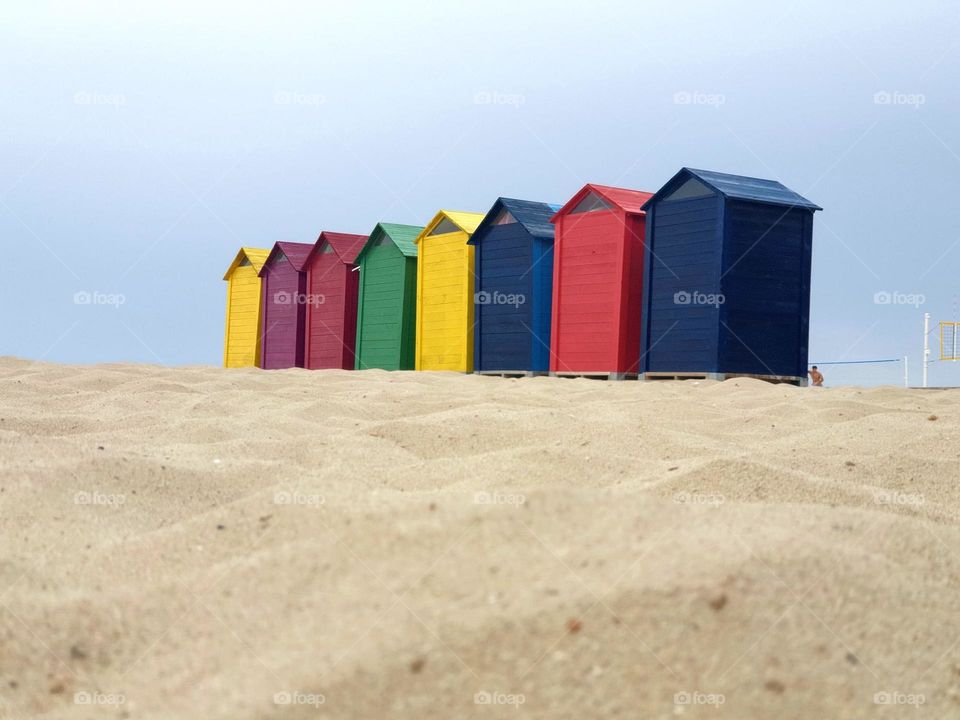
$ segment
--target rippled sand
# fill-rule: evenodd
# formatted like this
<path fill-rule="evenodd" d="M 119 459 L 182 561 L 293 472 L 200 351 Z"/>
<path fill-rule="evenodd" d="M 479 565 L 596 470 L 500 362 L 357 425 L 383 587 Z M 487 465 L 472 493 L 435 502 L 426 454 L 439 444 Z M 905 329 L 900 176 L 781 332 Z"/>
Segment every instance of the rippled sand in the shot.
<path fill-rule="evenodd" d="M 539 378 L 514 380 L 434 373 L 263 371 L 116 365 L 73 367 L 3 358 L 0 370 L 0 717 L 25 718 L 572 718 L 833 718 L 960 717 L 960 390 L 801 389 L 752 381 L 639 383 Z"/>

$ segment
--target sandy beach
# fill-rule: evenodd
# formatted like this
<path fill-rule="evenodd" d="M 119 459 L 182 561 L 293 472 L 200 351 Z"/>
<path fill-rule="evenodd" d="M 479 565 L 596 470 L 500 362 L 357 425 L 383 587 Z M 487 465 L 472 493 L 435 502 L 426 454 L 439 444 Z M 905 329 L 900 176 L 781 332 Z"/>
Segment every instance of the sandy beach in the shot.
<path fill-rule="evenodd" d="M 754 381 L 621 383 L 574 379 L 506 379 L 438 373 L 231 370 L 130 365 L 66 366 L 3 358 L 0 372 L 0 718 L 284 719 L 323 718 L 838 718 L 960 716 L 960 390 L 803 389 Z"/>

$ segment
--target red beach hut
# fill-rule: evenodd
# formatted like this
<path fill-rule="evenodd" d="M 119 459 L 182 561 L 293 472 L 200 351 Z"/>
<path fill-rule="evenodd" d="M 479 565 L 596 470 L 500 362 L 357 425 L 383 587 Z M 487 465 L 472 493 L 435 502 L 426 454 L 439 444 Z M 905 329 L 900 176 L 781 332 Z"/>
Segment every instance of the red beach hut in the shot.
<path fill-rule="evenodd" d="M 638 374 L 639 344 L 644 250 L 645 214 L 640 207 L 652 197 L 652 193 L 592 184 L 587 184 L 550 219 L 555 226 L 554 263 L 550 372 L 555 375 L 594 375 L 618 379 Z"/>
<path fill-rule="evenodd" d="M 307 286 L 305 353 L 306 367 L 310 369 L 354 369 L 358 302 L 359 272 L 355 271 L 355 261 L 369 236 L 324 231 L 320 235 L 306 262 Z"/>
<path fill-rule="evenodd" d="M 305 263 L 314 245 L 306 243 L 276 242 L 258 275 L 262 278 L 263 334 L 261 353 L 262 359 L 261 367 L 265 369 L 278 369 L 294 367 L 304 367 L 304 341 L 306 280 Z"/>

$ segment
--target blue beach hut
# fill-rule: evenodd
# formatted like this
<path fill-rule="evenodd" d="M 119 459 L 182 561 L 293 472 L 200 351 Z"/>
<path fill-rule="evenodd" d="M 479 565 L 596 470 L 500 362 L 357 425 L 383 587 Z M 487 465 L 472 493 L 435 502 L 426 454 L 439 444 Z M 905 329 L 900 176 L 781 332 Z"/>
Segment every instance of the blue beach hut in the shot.
<path fill-rule="evenodd" d="M 510 374 L 525 375 L 547 373 L 549 368 L 551 312 L 552 305 L 554 228 L 549 219 L 560 209 L 559 205 L 501 197 L 495 202 L 467 243 L 475 245 L 475 286 L 474 371 L 483 374 Z"/>
<path fill-rule="evenodd" d="M 823 209 L 776 181 L 688 168 L 683 168 L 642 206 L 647 214 L 641 332 L 641 378 L 755 376 L 770 380 L 805 384 L 807 371 L 813 214 Z"/>

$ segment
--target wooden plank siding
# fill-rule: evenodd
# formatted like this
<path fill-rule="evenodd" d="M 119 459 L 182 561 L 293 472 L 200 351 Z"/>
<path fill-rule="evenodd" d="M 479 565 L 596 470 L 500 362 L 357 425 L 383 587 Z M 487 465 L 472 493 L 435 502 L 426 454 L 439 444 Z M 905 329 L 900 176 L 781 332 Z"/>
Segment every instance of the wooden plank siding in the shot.
<path fill-rule="evenodd" d="M 532 238 L 520 223 L 492 227 L 477 245 L 475 294 L 480 299 L 475 308 L 475 366 L 477 370 L 530 370 L 532 338 L 528 329 L 532 322 L 532 285 L 529 274 L 523 275 L 532 265 Z M 493 302 L 508 296 L 523 297 L 523 302 L 515 305 Z"/>
<path fill-rule="evenodd" d="M 644 253 L 645 217 L 638 207 L 652 195 L 645 192 L 587 184 L 554 217 L 556 232 L 553 261 L 553 297 L 550 370 L 555 373 L 582 374 L 635 374 L 638 370 Z M 577 205 L 593 194 L 606 205 L 584 212 L 577 212 Z"/>
<path fill-rule="evenodd" d="M 417 315 L 416 334 L 416 369 L 471 372 L 473 368 L 474 274 L 474 247 L 466 243 L 483 216 L 479 214 L 441 211 L 418 237 Z M 453 223 L 460 229 L 431 236 L 431 231 L 445 219 Z"/>
<path fill-rule="evenodd" d="M 388 370 L 413 370 L 413 345 L 416 316 L 414 311 L 416 274 L 416 257 L 407 257 L 384 232 L 379 238 L 379 243 L 365 250 L 360 266 L 360 297 L 358 319 L 356 369 L 378 368 Z"/>
<path fill-rule="evenodd" d="M 354 263 L 361 249 L 367 240 L 367 236 L 323 231 L 319 236 L 305 264 L 307 279 L 305 348 L 305 366 L 309 369 L 354 369 L 359 280 Z"/>
<path fill-rule="evenodd" d="M 726 300 L 721 309 L 722 320 L 729 330 L 720 334 L 719 363 L 730 372 L 806 376 L 809 303 L 810 234 L 808 230 L 812 216 L 810 212 L 799 208 L 787 211 L 777 206 L 752 204 L 732 200 L 727 206 L 727 241 L 724 245 L 724 274 L 722 286 Z"/>
<path fill-rule="evenodd" d="M 476 298 L 474 336 L 474 368 L 475 372 L 544 373 L 549 370 L 549 351 L 551 323 L 554 228 L 548 221 L 560 207 L 546 203 L 499 197 L 469 241 L 476 249 Z"/>
<path fill-rule="evenodd" d="M 227 295 L 224 346 L 224 366 L 230 368 L 258 366 L 260 361 L 261 311 L 261 281 L 258 274 L 270 250 L 254 248 L 241 248 L 224 277 L 227 282 Z"/>
<path fill-rule="evenodd" d="M 805 383 L 807 368 L 813 214 L 821 208 L 776 181 L 683 168 L 645 205 L 650 223 L 647 241 L 646 280 L 641 338 L 642 373 L 711 373 L 719 376 L 744 375 Z M 717 296 L 718 303 L 676 302 L 677 292 Z"/>
<path fill-rule="evenodd" d="M 719 230 L 723 206 L 719 198 L 712 196 L 667 202 L 657 205 L 653 213 L 647 215 L 657 242 L 649 262 L 647 281 L 650 289 L 646 318 L 649 329 L 650 343 L 655 349 L 645 370 L 678 372 L 693 371 L 718 372 L 719 309 L 711 306 L 682 304 L 683 293 L 720 293 L 720 253 Z"/>
<path fill-rule="evenodd" d="M 276 243 L 261 271 L 263 330 L 261 343 L 262 365 L 263 369 L 280 369 L 304 366 L 305 305 L 302 300 L 306 293 L 306 274 L 303 270 L 306 259 L 312 249 L 311 244 L 281 242 Z"/>

